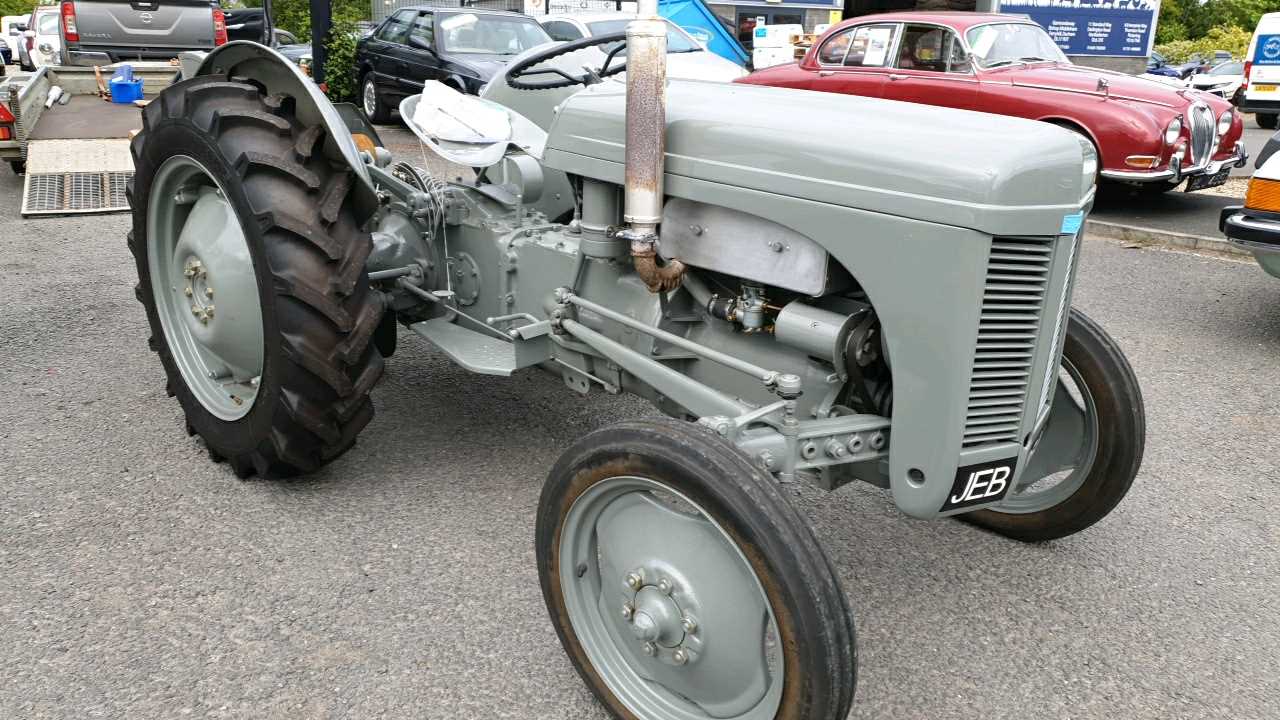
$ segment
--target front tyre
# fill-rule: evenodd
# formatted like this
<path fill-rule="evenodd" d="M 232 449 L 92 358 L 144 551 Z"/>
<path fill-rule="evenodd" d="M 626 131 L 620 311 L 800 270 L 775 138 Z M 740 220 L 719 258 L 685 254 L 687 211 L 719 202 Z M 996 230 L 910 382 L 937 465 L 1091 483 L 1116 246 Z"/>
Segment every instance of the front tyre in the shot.
<path fill-rule="evenodd" d="M 362 83 L 361 92 L 362 108 L 370 122 L 376 124 L 386 124 L 390 122 L 391 116 L 390 108 L 383 102 L 378 92 L 374 76 L 372 72 L 365 74 Z"/>
<path fill-rule="evenodd" d="M 1110 513 L 1128 492 L 1141 464 L 1145 441 L 1145 410 L 1137 378 L 1117 344 L 1098 324 L 1079 311 L 1072 308 L 1065 340 L 1062 365 L 1046 428 L 1029 458 L 1017 485 L 997 507 L 961 515 L 962 519 L 1010 538 L 1030 542 L 1050 540 L 1068 536 L 1089 527 Z"/>
<path fill-rule="evenodd" d="M 1280 115 L 1273 113 L 1255 113 L 1255 120 L 1259 128 L 1273 130 L 1277 128 L 1277 122 Z"/>
<path fill-rule="evenodd" d="M 774 480 L 722 439 L 698 426 L 667 419 L 621 422 L 585 436 L 563 454 L 549 474 L 538 508 L 536 550 L 543 594 L 561 642 L 583 680 L 615 717 L 631 720 L 692 720 L 696 718 L 843 720 L 849 711 L 855 684 L 854 626 L 848 607 L 830 563 L 805 522 L 781 495 Z"/>
<path fill-rule="evenodd" d="M 136 173 L 129 192 L 134 221 L 129 243 L 140 276 L 136 295 L 145 308 L 152 335 L 151 342 L 165 369 L 168 390 L 182 405 L 189 433 L 201 435 L 213 460 L 227 460 L 238 476 L 282 477 L 313 471 L 350 448 L 373 414 L 369 393 L 384 365 L 370 341 L 384 310 L 380 299 L 370 288 L 364 265 L 372 245 L 354 206 L 354 172 L 325 156 L 326 133 L 322 125 L 308 126 L 295 116 L 293 97 L 265 94 L 258 84 L 205 75 L 169 87 L 143 111 L 143 130 L 131 144 Z"/>

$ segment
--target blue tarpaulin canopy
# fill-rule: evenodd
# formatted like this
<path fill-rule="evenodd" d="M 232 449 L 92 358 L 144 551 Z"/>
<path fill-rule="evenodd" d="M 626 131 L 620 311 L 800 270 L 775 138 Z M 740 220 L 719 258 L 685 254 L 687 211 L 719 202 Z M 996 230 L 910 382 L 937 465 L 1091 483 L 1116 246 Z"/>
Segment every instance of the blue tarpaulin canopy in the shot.
<path fill-rule="evenodd" d="M 732 33 L 714 14 L 702 0 L 659 0 L 659 14 L 684 29 L 696 39 L 704 44 L 711 51 L 740 65 L 745 66 L 749 58 L 748 54 Z"/>

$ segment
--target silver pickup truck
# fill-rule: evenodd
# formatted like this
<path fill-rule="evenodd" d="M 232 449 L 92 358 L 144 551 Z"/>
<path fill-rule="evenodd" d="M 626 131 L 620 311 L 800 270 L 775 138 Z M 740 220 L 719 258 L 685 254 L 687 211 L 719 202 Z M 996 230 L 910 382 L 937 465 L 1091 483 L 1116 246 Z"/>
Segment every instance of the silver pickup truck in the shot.
<path fill-rule="evenodd" d="M 227 42 L 227 30 L 224 12 L 210 0 L 151 0 L 141 1 L 109 0 L 76 0 L 63 3 L 62 49 L 62 65 L 102 65 L 135 60 L 168 60 L 187 50 L 210 50 Z"/>

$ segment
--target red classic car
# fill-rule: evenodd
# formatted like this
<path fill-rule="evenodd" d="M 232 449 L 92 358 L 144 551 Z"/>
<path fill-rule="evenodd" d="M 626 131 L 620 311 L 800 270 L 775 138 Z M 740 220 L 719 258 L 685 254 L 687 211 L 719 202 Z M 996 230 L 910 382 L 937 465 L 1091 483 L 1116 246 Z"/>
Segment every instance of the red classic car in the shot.
<path fill-rule="evenodd" d="M 903 12 L 864 16 L 838 24 L 827 31 L 798 64 L 771 67 L 742 78 L 740 82 L 860 95 L 1023 117 L 1057 124 L 1088 137 L 1099 154 L 1101 178 L 1167 191 L 1188 178 L 1188 191 L 1225 183 L 1231 167 L 1243 166 L 1248 156 L 1241 141 L 1243 123 L 1228 101 L 1209 94 L 1109 71 L 1073 65 L 1040 26 L 1023 17 L 996 14 Z"/>

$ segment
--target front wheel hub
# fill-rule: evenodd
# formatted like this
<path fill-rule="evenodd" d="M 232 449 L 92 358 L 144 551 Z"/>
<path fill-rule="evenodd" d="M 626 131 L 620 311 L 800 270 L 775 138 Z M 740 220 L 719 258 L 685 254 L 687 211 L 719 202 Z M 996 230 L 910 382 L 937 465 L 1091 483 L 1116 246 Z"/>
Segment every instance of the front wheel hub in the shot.
<path fill-rule="evenodd" d="M 683 616 L 680 608 L 670 596 L 663 594 L 656 586 L 645 586 L 637 593 L 632 605 L 634 609 L 630 622 L 632 634 L 639 640 L 646 642 L 653 642 L 663 647 L 671 648 L 680 644 L 684 639 L 682 624 Z"/>

